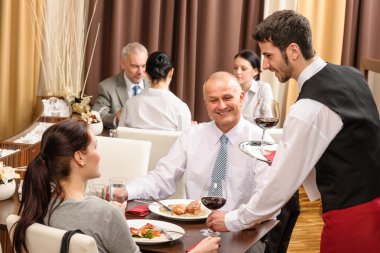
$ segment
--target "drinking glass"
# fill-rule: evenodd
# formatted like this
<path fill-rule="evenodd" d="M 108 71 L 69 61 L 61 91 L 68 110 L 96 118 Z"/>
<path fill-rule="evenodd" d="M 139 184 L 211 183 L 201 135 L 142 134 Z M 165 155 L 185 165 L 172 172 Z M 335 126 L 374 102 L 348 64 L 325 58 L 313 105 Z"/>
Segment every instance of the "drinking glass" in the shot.
<path fill-rule="evenodd" d="M 94 196 L 98 197 L 102 199 L 105 199 L 106 195 L 106 189 L 105 185 L 101 184 L 90 184 L 88 187 L 88 195 L 90 196 Z"/>
<path fill-rule="evenodd" d="M 126 178 L 124 177 L 111 177 L 109 180 L 109 191 L 110 201 L 116 201 L 122 203 L 124 202 L 125 198 L 124 193 L 126 185 Z M 121 192 L 123 193 L 121 194 L 117 194 Z"/>
<path fill-rule="evenodd" d="M 110 129 L 109 132 L 109 137 L 113 137 L 112 138 L 116 137 L 117 132 L 116 129 Z"/>
<path fill-rule="evenodd" d="M 202 194 L 201 201 L 202 202 L 204 206 L 211 210 L 216 210 L 221 208 L 225 205 L 227 198 L 226 183 L 224 179 L 217 180 L 213 180 L 209 179 L 211 180 L 207 180 L 202 190 Z M 199 231 L 204 235 L 207 236 L 218 236 L 221 234 L 218 232 L 216 232 L 210 229 L 203 229 Z"/>
<path fill-rule="evenodd" d="M 260 98 L 255 108 L 253 113 L 253 117 L 255 122 L 259 127 L 263 129 L 263 133 L 261 139 L 260 146 L 260 150 L 262 154 L 266 153 L 263 146 L 264 142 L 264 138 L 266 129 L 272 128 L 278 123 L 279 119 L 279 105 L 277 101 L 273 99 L 266 99 Z"/>

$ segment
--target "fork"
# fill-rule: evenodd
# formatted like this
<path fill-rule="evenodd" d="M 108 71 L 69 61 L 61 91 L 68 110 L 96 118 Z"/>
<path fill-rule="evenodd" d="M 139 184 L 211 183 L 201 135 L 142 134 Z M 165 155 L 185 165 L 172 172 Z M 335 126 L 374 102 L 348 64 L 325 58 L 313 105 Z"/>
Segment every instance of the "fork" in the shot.
<path fill-rule="evenodd" d="M 186 237 L 190 237 L 191 236 L 187 234 L 182 232 L 172 230 L 168 230 L 164 228 L 160 228 L 160 232 L 164 233 L 162 234 L 169 233 L 175 233 L 183 235 Z"/>

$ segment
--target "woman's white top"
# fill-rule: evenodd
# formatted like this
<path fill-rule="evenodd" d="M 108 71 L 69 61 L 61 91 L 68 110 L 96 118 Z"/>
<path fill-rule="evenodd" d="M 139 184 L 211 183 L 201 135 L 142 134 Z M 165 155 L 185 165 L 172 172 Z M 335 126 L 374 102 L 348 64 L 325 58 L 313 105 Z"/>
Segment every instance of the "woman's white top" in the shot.
<path fill-rule="evenodd" d="M 245 119 L 253 123 L 254 123 L 253 113 L 256 105 L 260 98 L 269 99 L 273 99 L 273 95 L 272 90 L 270 84 L 262 81 L 257 81 L 253 79 L 252 80 L 251 85 L 248 91 L 246 92 L 245 97 L 242 108 L 242 114 Z"/>
<path fill-rule="evenodd" d="M 191 114 L 187 105 L 170 91 L 161 89 L 147 88 L 142 91 L 138 96 L 134 96 L 128 99 L 126 102 L 121 115 L 119 126 L 124 126 L 136 128 L 147 129 L 182 131 L 190 127 L 191 125 Z"/>

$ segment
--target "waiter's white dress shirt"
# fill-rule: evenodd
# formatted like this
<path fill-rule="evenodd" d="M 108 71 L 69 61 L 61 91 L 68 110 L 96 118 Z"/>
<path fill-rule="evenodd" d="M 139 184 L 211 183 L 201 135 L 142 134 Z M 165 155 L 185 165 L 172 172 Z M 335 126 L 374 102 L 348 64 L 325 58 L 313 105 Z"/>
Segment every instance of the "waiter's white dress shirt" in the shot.
<path fill-rule="evenodd" d="M 151 195 L 161 199 L 165 199 L 174 193 L 176 188 L 176 182 L 184 175 L 187 199 L 200 199 L 202 196 L 202 189 L 206 181 L 210 179 L 216 157 L 220 147 L 220 138 L 223 133 L 217 128 L 214 121 L 206 123 L 202 123 L 192 127 L 184 132 L 177 140 L 170 150 L 167 156 L 163 157 L 157 164 L 155 170 L 151 171 L 144 177 L 127 184 L 127 188 L 129 195 L 129 199 L 143 198 L 146 199 Z M 240 122 L 232 130 L 225 134 L 228 138 L 228 152 L 226 177 L 227 187 L 227 201 L 225 205 L 221 210 L 232 210 L 247 202 L 251 197 L 266 181 L 267 170 L 271 168 L 265 163 L 250 157 L 244 153 L 239 148 L 239 144 L 244 141 L 251 140 L 260 140 L 262 133 L 261 129 L 247 121 L 241 118 Z M 270 141 L 271 139 L 268 135 L 266 140 Z"/>
<path fill-rule="evenodd" d="M 191 126 L 191 114 L 188 106 L 171 92 L 172 91 L 159 89 L 147 88 L 142 91 L 138 96 L 134 96 L 127 100 L 126 102 L 120 119 L 119 126 L 124 126 L 136 128 L 181 131 L 185 130 Z"/>
<path fill-rule="evenodd" d="M 253 115 L 254 109 L 257 104 L 259 99 L 261 98 L 266 99 L 273 99 L 273 95 L 272 90 L 270 84 L 262 81 L 257 81 L 253 79 L 252 80 L 251 85 L 247 92 L 246 92 L 242 108 L 242 114 L 245 119 L 253 123 L 254 123 L 254 119 Z"/>
<path fill-rule="evenodd" d="M 289 114 L 285 120 L 283 136 L 278 148 L 275 158 L 269 171 L 267 185 L 258 192 L 254 194 L 250 200 L 237 209 L 226 214 L 225 221 L 228 230 L 233 231 L 241 230 L 249 227 L 256 223 L 264 221 L 285 204 L 302 183 L 311 200 L 315 200 L 319 197 L 319 193 L 316 188 L 315 173 L 314 167 L 330 143 L 343 127 L 343 123 L 340 116 L 326 106 L 316 101 L 309 99 L 301 99 L 294 104 L 290 109 Z M 304 82 L 310 78 L 323 68 L 326 64 L 322 59 L 317 58 L 302 72 L 298 80 L 299 90 L 301 89 Z"/>

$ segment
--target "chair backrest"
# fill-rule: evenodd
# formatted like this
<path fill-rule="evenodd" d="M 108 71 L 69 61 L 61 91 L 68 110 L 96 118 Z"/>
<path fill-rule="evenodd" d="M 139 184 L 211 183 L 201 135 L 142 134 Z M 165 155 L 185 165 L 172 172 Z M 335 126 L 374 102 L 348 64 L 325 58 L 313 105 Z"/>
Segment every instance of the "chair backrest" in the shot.
<path fill-rule="evenodd" d="M 123 138 L 136 140 L 140 140 L 151 141 L 152 145 L 149 162 L 148 170 L 151 170 L 155 168 L 157 162 L 168 153 L 169 150 L 176 140 L 181 133 L 180 131 L 150 130 L 152 129 L 141 129 L 125 127 L 117 127 L 117 138 Z"/>
<path fill-rule="evenodd" d="M 151 141 L 152 145 L 149 161 L 149 171 L 155 168 L 157 162 L 163 157 L 168 154 L 169 150 L 176 140 L 181 133 L 180 131 L 167 131 L 163 130 L 141 129 L 125 127 L 118 127 L 116 134 L 117 138 L 124 138 L 129 139 Z M 186 198 L 184 183 L 184 177 L 177 183 L 177 188 L 175 194 L 170 197 L 172 198 Z"/>
<path fill-rule="evenodd" d="M 55 253 L 59 253 L 62 239 L 63 236 L 66 231 L 37 223 L 35 223 L 27 228 L 26 235 L 26 242 L 29 253 L 40 253 L 44 252 Z M 74 234 L 70 241 L 69 253 L 95 253 L 99 252 L 94 238 L 87 235 L 81 234 Z M 7 217 L 6 223 L 8 231 L 10 236 L 11 242 L 13 242 L 13 235 L 14 229 L 13 225 L 19 220 L 19 216 L 12 214 Z"/>
<path fill-rule="evenodd" d="M 149 141 L 129 140 L 125 139 L 96 136 L 97 142 L 97 148 L 100 154 L 100 167 L 101 177 L 95 179 L 89 180 L 89 183 L 99 183 L 109 185 L 109 177 L 126 177 L 127 181 L 147 174 L 149 159 L 151 147 L 151 143 Z"/>
<path fill-rule="evenodd" d="M 283 128 L 272 128 L 267 130 L 266 129 L 266 133 L 267 133 L 273 138 L 276 143 L 279 143 L 280 139 L 281 140 L 283 132 Z"/>
<path fill-rule="evenodd" d="M 362 58 L 361 61 L 361 69 L 363 72 L 366 79 L 368 80 L 368 75 L 369 71 L 373 72 L 380 73 L 380 60 L 368 58 Z"/>

